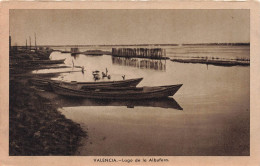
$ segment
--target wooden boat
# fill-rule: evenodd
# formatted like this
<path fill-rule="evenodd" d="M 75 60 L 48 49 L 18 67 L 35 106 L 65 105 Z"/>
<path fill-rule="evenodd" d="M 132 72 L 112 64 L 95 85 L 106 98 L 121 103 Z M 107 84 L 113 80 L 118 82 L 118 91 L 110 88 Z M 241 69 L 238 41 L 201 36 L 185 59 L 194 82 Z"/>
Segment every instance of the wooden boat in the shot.
<path fill-rule="evenodd" d="M 75 55 L 80 54 L 79 48 L 75 47 L 77 48 L 71 48 L 71 55 Z"/>
<path fill-rule="evenodd" d="M 82 52 L 81 54 L 93 56 L 102 56 L 104 54 L 101 52 Z"/>
<path fill-rule="evenodd" d="M 164 98 L 169 96 L 173 96 L 180 88 L 183 84 L 165 86 L 145 87 L 142 88 L 142 90 L 116 90 L 112 91 L 102 90 L 102 88 L 97 88 L 93 90 L 81 90 L 81 89 L 64 85 L 54 84 L 56 83 L 50 83 L 50 85 L 53 91 L 58 94 L 61 95 L 73 97 L 85 98 L 96 99 L 109 99 L 130 100 L 150 99 L 155 98 Z"/>
<path fill-rule="evenodd" d="M 70 53 L 72 52 L 68 51 L 64 50 L 66 51 L 59 51 L 62 53 Z"/>
<path fill-rule="evenodd" d="M 33 78 L 29 81 L 36 86 L 45 87 L 47 91 L 49 88 L 49 83 L 55 83 L 62 84 L 68 86 L 74 87 L 80 89 L 91 89 L 99 87 L 99 88 L 102 87 L 104 88 L 109 87 L 125 87 L 136 86 L 141 82 L 143 78 L 129 79 L 117 81 L 107 81 L 89 82 L 75 82 L 77 81 L 67 82 L 59 81 L 46 79 L 42 78 Z"/>
<path fill-rule="evenodd" d="M 83 86 L 79 89 L 87 91 L 88 90 L 96 90 L 97 88 L 103 91 L 119 91 L 132 90 L 137 91 L 141 91 L 144 89 L 141 87 L 132 86 L 126 87 L 118 87 L 102 86 L 98 87 L 88 86 Z M 72 85 L 71 87 L 73 88 L 76 87 Z"/>
<path fill-rule="evenodd" d="M 86 50 L 88 51 L 81 52 L 81 54 L 95 56 L 101 56 L 106 53 L 107 52 L 105 52 L 101 50 Z"/>
<path fill-rule="evenodd" d="M 29 63 L 34 64 L 60 64 L 64 63 L 65 59 L 60 59 L 62 60 L 34 60 L 28 61 Z"/>

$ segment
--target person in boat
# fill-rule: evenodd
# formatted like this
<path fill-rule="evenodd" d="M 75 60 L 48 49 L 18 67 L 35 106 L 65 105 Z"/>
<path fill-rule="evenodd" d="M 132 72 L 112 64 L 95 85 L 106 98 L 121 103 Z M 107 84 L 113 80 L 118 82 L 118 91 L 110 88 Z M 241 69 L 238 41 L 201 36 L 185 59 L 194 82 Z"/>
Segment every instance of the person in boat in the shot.
<path fill-rule="evenodd" d="M 108 70 L 106 67 L 106 75 L 107 77 Z"/>
<path fill-rule="evenodd" d="M 93 76 L 95 81 L 100 79 L 99 74 L 94 74 Z"/>
<path fill-rule="evenodd" d="M 107 76 L 103 71 L 102 74 L 102 78 L 107 77 Z"/>
<path fill-rule="evenodd" d="M 81 68 L 82 70 L 83 75 L 84 73 L 84 66 L 82 66 Z"/>
<path fill-rule="evenodd" d="M 108 77 L 107 73 L 108 73 L 108 71 L 106 67 L 106 73 L 102 72 L 102 78 L 104 78 L 104 77 Z M 110 77 L 110 76 L 109 76 Z M 110 78 L 109 79 L 110 79 Z"/>
<path fill-rule="evenodd" d="M 94 71 L 93 70 L 92 74 L 95 81 L 100 79 L 99 72 L 98 70 Z"/>
<path fill-rule="evenodd" d="M 125 80 L 125 75 L 122 76 L 123 80 Z"/>

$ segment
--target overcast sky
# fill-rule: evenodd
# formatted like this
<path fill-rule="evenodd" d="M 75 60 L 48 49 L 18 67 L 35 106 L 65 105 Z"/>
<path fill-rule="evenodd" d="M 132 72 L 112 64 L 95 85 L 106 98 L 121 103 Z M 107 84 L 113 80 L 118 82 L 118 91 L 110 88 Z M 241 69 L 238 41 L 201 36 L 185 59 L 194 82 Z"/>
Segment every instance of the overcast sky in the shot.
<path fill-rule="evenodd" d="M 28 40 L 30 35 L 33 40 L 35 32 L 37 35 L 37 43 L 40 45 L 85 45 L 112 44 L 158 44 L 191 43 L 236 42 L 250 42 L 250 19 L 249 10 L 10 10 L 10 34 L 12 37 L 12 44 L 24 45 L 27 37 Z"/>

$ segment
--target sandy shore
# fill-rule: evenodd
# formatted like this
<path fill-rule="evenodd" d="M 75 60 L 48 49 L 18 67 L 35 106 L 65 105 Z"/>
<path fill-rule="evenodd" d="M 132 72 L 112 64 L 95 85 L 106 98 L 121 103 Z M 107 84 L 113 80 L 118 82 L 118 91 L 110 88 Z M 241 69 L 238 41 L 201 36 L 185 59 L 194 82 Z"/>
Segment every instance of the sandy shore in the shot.
<path fill-rule="evenodd" d="M 87 136 L 85 131 L 83 131 L 80 125 L 68 119 L 57 110 L 59 105 L 53 103 L 49 97 L 40 95 L 40 91 L 30 84 L 28 80 L 35 76 L 29 72 L 34 68 L 23 68 L 24 65 L 17 63 L 10 66 L 10 94 L 9 101 L 10 99 L 9 118 L 9 156 L 25 156 L 48 155 L 74 155 L 77 149 L 80 145 L 81 138 Z M 37 53 L 25 53 L 29 56 L 23 57 L 24 52 L 15 51 L 10 53 L 10 65 L 14 59 L 22 59 L 22 63 L 27 60 L 31 60 L 31 57 L 36 57 L 43 60 L 42 56 L 49 56 L 49 54 L 44 54 L 43 52 L 37 57 Z M 44 68 L 43 66 L 39 66 L 40 68 Z"/>

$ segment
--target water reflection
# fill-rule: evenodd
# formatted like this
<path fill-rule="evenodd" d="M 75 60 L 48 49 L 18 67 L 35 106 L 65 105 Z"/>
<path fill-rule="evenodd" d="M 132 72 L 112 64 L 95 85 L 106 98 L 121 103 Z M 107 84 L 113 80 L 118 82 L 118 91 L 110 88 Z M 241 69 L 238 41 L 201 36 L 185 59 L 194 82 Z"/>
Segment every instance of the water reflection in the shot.
<path fill-rule="evenodd" d="M 63 96 L 60 96 L 62 100 L 57 101 L 57 102 L 61 102 L 62 107 L 66 107 L 85 106 L 126 106 L 127 108 L 142 107 L 152 107 L 169 108 L 179 110 L 183 110 L 183 108 L 179 105 L 175 99 L 168 97 L 169 98 L 142 100 L 99 100 L 89 99 L 71 98 Z"/>
<path fill-rule="evenodd" d="M 64 97 L 53 95 L 53 100 L 61 103 L 60 106 L 68 109 L 63 111 L 66 117 L 88 128 L 89 134 L 89 139 L 83 140 L 83 145 L 79 155 L 99 156 L 112 155 L 148 155 L 150 156 L 197 155 L 249 155 L 250 131 L 250 67 L 242 67 L 236 66 L 231 68 L 212 66 L 207 70 L 206 65 L 198 64 L 193 64 L 171 63 L 168 59 L 167 71 L 163 72 L 158 72 L 155 70 L 145 70 L 134 67 L 124 65 L 120 65 L 117 61 L 122 60 L 127 58 L 116 58 L 112 59 L 107 55 L 98 57 L 79 55 L 78 59 L 74 60 L 76 66 L 84 66 L 86 70 L 84 75 L 80 72 L 62 75 L 66 81 L 76 81 L 87 82 L 92 81 L 92 71 L 97 70 L 105 72 L 105 68 L 108 68 L 113 80 L 122 80 L 122 76 L 126 74 L 126 79 L 143 77 L 144 78 L 138 86 L 156 86 L 183 83 L 186 87 L 181 89 L 174 97 L 181 105 L 186 112 L 179 111 L 180 107 L 173 100 L 159 101 L 142 101 L 97 101 L 81 99 L 64 98 Z M 199 55 L 189 55 L 192 56 L 206 56 L 208 57 L 217 55 L 221 58 L 227 58 L 229 55 L 220 51 L 215 54 L 202 52 L 209 50 L 205 45 Z M 61 59 L 66 58 L 65 65 L 72 66 L 72 57 L 68 54 L 54 53 L 51 56 L 55 59 Z M 245 53 L 235 53 L 239 57 L 249 57 L 249 50 Z M 109 139 L 105 141 L 99 138 L 105 137 Z M 167 54 L 169 57 L 175 54 Z M 120 137 L 116 136 L 120 133 Z"/>
<path fill-rule="evenodd" d="M 147 59 L 133 58 L 117 57 L 113 57 L 112 55 L 112 63 L 118 65 L 125 66 L 129 66 L 138 68 L 143 69 L 149 69 L 165 71 L 166 69 L 166 60 L 161 60 Z"/>

